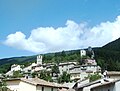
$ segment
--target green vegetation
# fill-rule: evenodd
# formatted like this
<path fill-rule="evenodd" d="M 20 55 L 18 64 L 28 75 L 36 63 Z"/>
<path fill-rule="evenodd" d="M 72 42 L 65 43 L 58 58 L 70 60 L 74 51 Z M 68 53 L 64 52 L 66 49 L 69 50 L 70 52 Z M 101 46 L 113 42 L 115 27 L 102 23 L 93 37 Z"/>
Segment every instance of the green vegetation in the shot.
<path fill-rule="evenodd" d="M 52 75 L 51 77 L 50 72 L 46 71 L 42 71 L 40 72 L 38 77 L 41 79 L 52 82 L 53 80 L 52 79 Z"/>
<path fill-rule="evenodd" d="M 37 72 L 36 72 L 34 72 L 31 74 L 33 79 L 34 78 L 39 75 L 38 74 Z"/>
<path fill-rule="evenodd" d="M 50 72 L 44 70 L 44 71 L 37 72 L 33 72 L 32 75 L 33 78 L 37 77 L 44 80 L 52 82 L 53 80 L 52 81 L 52 77 L 50 73 Z"/>
<path fill-rule="evenodd" d="M 8 88 L 5 86 L 7 86 L 5 81 L 2 80 L 0 83 L 0 91 L 10 91 L 6 89 Z"/>
<path fill-rule="evenodd" d="M 23 77 L 23 73 L 22 75 L 21 71 L 14 71 L 13 74 L 12 78 L 18 78 Z"/>
<path fill-rule="evenodd" d="M 55 74 L 53 73 L 58 74 L 61 73 L 59 71 L 59 67 L 56 65 L 55 64 L 52 68 L 52 74 Z"/>
<path fill-rule="evenodd" d="M 100 65 L 102 69 L 103 70 L 107 69 L 109 71 L 120 71 L 120 52 L 118 51 L 109 50 L 102 48 L 98 49 L 95 49 L 96 58 L 95 56 L 95 58 L 99 66 Z"/>
<path fill-rule="evenodd" d="M 68 72 L 63 72 L 63 74 L 59 77 L 58 78 L 58 83 L 70 82 L 70 74 L 66 73 Z"/>
<path fill-rule="evenodd" d="M 90 82 L 95 81 L 101 78 L 101 75 L 97 74 L 93 74 L 95 75 L 90 75 L 89 78 L 90 78 Z"/>

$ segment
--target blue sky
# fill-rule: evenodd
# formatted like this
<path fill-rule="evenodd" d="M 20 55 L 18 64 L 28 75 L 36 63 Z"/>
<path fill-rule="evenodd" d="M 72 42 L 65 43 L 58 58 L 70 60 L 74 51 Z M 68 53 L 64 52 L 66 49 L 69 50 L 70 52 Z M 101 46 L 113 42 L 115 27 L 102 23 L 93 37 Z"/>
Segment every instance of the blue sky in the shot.
<path fill-rule="evenodd" d="M 0 58 L 11 57 L 17 56 L 32 55 L 41 53 L 45 53 L 58 51 L 76 49 L 81 48 L 85 48 L 88 46 L 102 46 L 109 42 L 119 38 L 120 29 L 119 25 L 120 21 L 120 1 L 118 0 L 0 0 L 0 49 L 1 53 L 0 54 Z M 106 38 L 106 34 L 108 35 Z"/>

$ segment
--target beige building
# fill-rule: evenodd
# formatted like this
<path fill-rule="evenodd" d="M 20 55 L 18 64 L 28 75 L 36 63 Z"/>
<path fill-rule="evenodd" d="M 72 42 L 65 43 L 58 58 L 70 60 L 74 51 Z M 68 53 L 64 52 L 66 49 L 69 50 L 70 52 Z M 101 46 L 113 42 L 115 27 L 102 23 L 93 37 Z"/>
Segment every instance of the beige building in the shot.
<path fill-rule="evenodd" d="M 97 73 L 101 73 L 101 68 L 99 66 L 95 65 L 77 65 L 79 66 L 75 66 L 69 69 L 69 72 L 71 76 L 71 80 L 82 80 L 89 76 L 90 75 Z"/>
<path fill-rule="evenodd" d="M 81 69 L 80 66 L 75 66 L 71 68 L 70 67 L 69 72 L 71 76 L 70 79 L 73 80 L 79 80 L 80 78 Z"/>
<path fill-rule="evenodd" d="M 36 78 L 31 78 L 25 79 L 27 78 L 22 78 L 20 79 L 10 79 L 6 80 L 7 88 L 8 88 L 13 91 L 57 91 L 63 88 L 67 88 L 68 87 L 63 87 L 62 85 L 55 83 L 48 82 L 44 80 Z"/>
<path fill-rule="evenodd" d="M 59 67 L 60 74 L 64 74 L 62 73 L 65 72 L 69 73 L 69 69 L 75 66 L 76 66 L 77 62 L 63 62 L 65 63 L 61 63 L 60 62 Z"/>

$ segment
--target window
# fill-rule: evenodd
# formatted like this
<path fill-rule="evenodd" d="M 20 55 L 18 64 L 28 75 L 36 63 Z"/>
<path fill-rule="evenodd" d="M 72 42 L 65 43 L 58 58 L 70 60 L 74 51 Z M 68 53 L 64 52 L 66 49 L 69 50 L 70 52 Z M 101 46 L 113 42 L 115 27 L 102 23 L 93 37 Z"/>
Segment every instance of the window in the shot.
<path fill-rule="evenodd" d="M 51 91 L 53 91 L 53 88 L 51 88 Z"/>
<path fill-rule="evenodd" d="M 44 91 L 44 87 L 42 87 L 42 91 Z"/>

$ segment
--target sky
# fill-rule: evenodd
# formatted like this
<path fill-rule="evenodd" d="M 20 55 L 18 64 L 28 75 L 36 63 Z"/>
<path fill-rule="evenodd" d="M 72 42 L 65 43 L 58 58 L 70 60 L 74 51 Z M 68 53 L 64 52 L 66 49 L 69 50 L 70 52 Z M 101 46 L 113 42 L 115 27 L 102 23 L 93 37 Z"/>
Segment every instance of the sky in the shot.
<path fill-rule="evenodd" d="M 0 59 L 3 58 L 33 55 L 40 54 L 55 52 L 66 50 L 83 49 L 89 47 L 87 46 L 96 47 L 100 47 L 110 42 L 119 38 L 120 36 L 120 0 L 0 0 Z"/>

